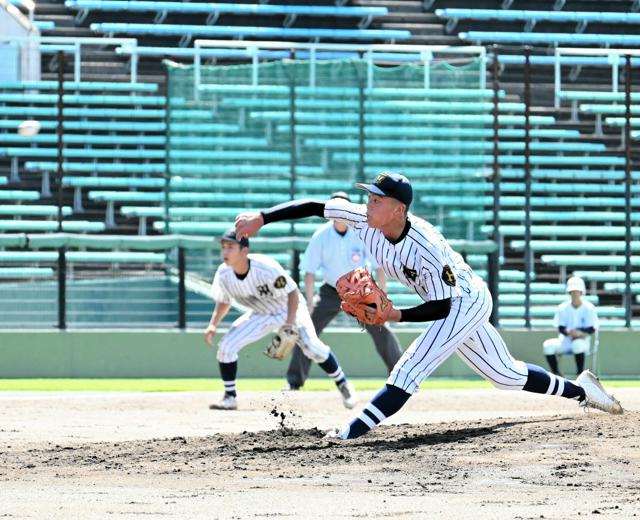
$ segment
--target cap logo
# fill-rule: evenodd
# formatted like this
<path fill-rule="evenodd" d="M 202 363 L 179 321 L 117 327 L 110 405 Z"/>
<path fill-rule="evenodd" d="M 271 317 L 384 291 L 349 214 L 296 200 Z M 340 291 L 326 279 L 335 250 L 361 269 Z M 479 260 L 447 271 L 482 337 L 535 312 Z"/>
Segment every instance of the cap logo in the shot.
<path fill-rule="evenodd" d="M 379 174 L 376 178 L 374 182 L 374 184 L 380 184 L 387 176 L 383 174 Z"/>

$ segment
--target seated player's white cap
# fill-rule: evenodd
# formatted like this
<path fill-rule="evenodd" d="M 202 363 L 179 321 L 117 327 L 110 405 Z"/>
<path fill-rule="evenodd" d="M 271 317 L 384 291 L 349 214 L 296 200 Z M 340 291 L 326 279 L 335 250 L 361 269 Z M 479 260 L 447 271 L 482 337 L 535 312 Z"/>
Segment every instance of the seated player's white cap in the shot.
<path fill-rule="evenodd" d="M 586 293 L 586 288 L 584 280 L 577 276 L 575 276 L 568 279 L 567 283 L 566 292 L 568 293 L 574 291 L 579 291 L 584 294 Z"/>

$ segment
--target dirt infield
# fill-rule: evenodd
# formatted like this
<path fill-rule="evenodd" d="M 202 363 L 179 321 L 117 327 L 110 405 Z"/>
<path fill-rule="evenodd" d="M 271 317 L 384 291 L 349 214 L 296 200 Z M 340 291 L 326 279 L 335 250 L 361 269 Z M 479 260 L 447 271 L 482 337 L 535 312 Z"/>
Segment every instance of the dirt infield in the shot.
<path fill-rule="evenodd" d="M 622 416 L 610 416 L 597 412 L 583 414 L 574 402 L 551 397 L 496 391 L 422 391 L 385 426 L 358 440 L 344 442 L 323 440 L 323 430 L 347 420 L 353 413 L 342 408 L 336 392 L 244 393 L 237 412 L 209 411 L 206 404 L 220 396 L 202 393 L 143 394 L 117 393 L 0 393 L 0 518 L 360 518 L 369 517 L 402 518 L 509 519 L 634 518 L 640 511 L 640 389 L 622 388 L 615 392 L 628 412 Z M 364 404 L 371 392 L 361 395 Z"/>

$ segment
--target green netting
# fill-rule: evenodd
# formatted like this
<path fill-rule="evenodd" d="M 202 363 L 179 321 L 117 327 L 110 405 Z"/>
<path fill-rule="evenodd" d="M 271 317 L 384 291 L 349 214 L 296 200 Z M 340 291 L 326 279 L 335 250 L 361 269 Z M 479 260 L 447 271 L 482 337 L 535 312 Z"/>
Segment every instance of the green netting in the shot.
<path fill-rule="evenodd" d="M 478 200 L 475 210 L 483 205 L 483 195 L 492 191 L 487 176 L 490 157 L 491 92 L 481 89 L 482 63 L 479 57 L 453 60 L 436 59 L 427 67 L 417 63 L 390 67 L 371 65 L 365 60 L 340 60 L 319 62 L 284 60 L 252 65 L 202 66 L 197 77 L 193 67 L 169 65 L 168 170 L 170 175 L 167 220 L 156 225 L 166 233 L 213 234 L 220 232 L 226 223 L 231 224 L 237 211 L 265 207 L 297 197 L 325 197 L 341 188 L 360 198 L 352 183 L 372 178 L 382 170 L 394 170 L 406 174 L 414 183 L 415 201 L 411 211 L 438 224 L 449 238 L 484 239 L 479 222 L 464 222 L 454 211 L 468 208 L 470 196 Z M 310 236 L 319 221 L 308 224 L 270 230 L 273 236 Z"/>

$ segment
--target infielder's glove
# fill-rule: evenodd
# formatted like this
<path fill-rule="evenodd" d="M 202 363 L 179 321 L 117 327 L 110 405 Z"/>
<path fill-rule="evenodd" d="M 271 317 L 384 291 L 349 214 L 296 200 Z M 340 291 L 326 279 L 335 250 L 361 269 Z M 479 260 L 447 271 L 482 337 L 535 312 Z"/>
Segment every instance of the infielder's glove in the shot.
<path fill-rule="evenodd" d="M 280 360 L 284 359 L 293 349 L 299 339 L 299 334 L 297 329 L 295 326 L 287 325 L 282 325 L 272 339 L 271 343 L 267 347 L 264 354 L 273 359 Z"/>
<path fill-rule="evenodd" d="M 341 306 L 342 310 L 354 317 L 363 325 L 382 325 L 388 320 L 392 307 L 392 303 L 376 283 L 365 268 L 360 267 L 338 278 L 336 285 L 336 289 L 342 301 Z"/>

